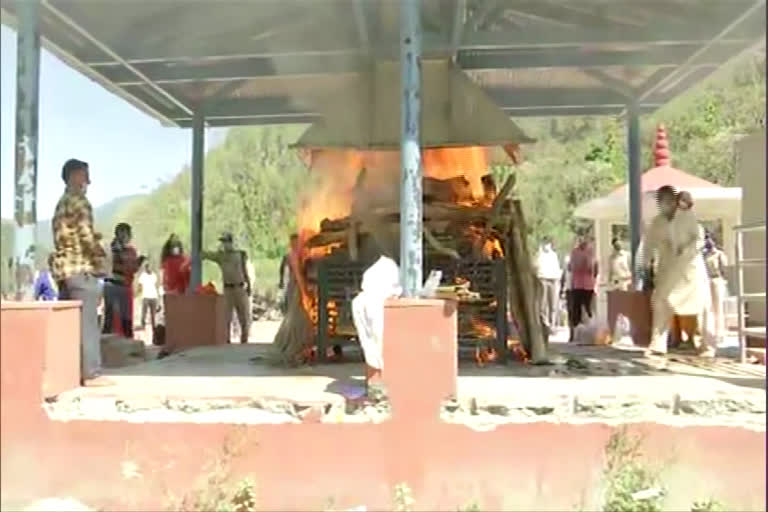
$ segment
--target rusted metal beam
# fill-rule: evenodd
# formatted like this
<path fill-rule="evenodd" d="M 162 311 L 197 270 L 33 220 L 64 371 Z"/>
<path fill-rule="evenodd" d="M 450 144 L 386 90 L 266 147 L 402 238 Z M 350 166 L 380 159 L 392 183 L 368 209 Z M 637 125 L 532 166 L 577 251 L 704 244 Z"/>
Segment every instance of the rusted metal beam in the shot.
<path fill-rule="evenodd" d="M 279 66 L 270 58 L 240 55 L 217 60 L 213 59 L 202 65 L 178 61 L 137 64 L 138 68 L 158 85 L 212 82 L 226 82 L 239 80 L 284 78 L 297 79 L 310 79 L 315 76 L 345 73 L 359 73 L 367 70 L 368 65 L 363 56 L 327 55 L 312 57 L 298 57 L 292 56 L 279 58 Z M 622 50 L 605 50 L 594 52 L 587 52 L 580 48 L 525 50 L 458 51 L 455 62 L 466 71 L 483 70 L 538 68 L 574 68 L 589 69 L 614 66 L 635 67 L 651 66 L 668 68 L 680 65 L 697 48 L 692 45 L 683 45 Z M 715 68 L 733 55 L 737 47 L 731 44 L 719 44 L 693 67 Z M 136 86 L 145 84 L 130 71 L 121 67 L 99 67 L 103 74 L 120 86 Z"/>
<path fill-rule="evenodd" d="M 196 289 L 202 282 L 202 262 L 201 258 L 202 248 L 203 218 L 204 179 L 205 135 L 205 118 L 202 110 L 196 110 L 193 118 L 192 135 L 191 195 L 191 242 L 190 246 L 191 266 L 190 293 Z"/>
<path fill-rule="evenodd" d="M 90 67 L 61 46 L 41 35 L 41 47 L 43 48 L 80 73 L 94 81 L 113 94 L 145 113 L 159 120 L 166 127 L 175 125 L 166 114 L 161 112 L 150 106 L 146 102 L 125 90 L 122 86 L 116 84 L 114 79 L 106 76 L 95 68 Z M 0 22 L 18 31 L 17 15 L 0 6 Z"/>
<path fill-rule="evenodd" d="M 99 40 L 79 25 L 77 22 L 55 7 L 47 0 L 35 0 L 35 2 L 40 1 L 47 11 L 54 15 L 59 21 L 73 30 L 115 61 L 132 72 L 149 87 L 157 93 L 172 103 L 183 112 L 188 114 L 192 114 L 192 110 L 181 101 L 167 91 L 156 84 L 148 77 L 116 53 L 108 46 Z"/>
<path fill-rule="evenodd" d="M 16 279 L 15 284 L 16 300 L 34 300 L 34 283 L 35 249 L 37 214 L 36 201 L 37 195 L 38 145 L 39 86 L 40 61 L 39 2 L 31 0 L 18 3 L 17 59 L 16 131 L 15 136 L 15 201 L 14 258 Z"/>
<path fill-rule="evenodd" d="M 641 102 L 650 97 L 657 91 L 662 90 L 669 84 L 673 82 L 678 76 L 686 72 L 700 60 L 705 57 L 707 52 L 721 41 L 725 39 L 733 32 L 744 22 L 752 19 L 752 17 L 758 15 L 758 11 L 762 10 L 764 12 L 760 19 L 765 20 L 765 0 L 758 0 L 751 6 L 734 19 L 714 36 L 714 37 L 689 56 L 678 68 L 667 75 L 664 79 L 660 80 L 639 94 L 637 98 L 637 102 Z M 765 27 L 763 22 L 763 38 L 764 40 Z"/>
<path fill-rule="evenodd" d="M 610 89 L 629 98 L 636 96 L 637 92 L 632 85 L 609 75 L 598 69 L 581 69 L 582 72 L 596 80 Z"/>
<path fill-rule="evenodd" d="M 456 62 L 460 45 L 463 38 L 466 14 L 466 0 L 454 0 L 455 3 L 453 17 L 453 24 L 451 36 L 451 45 L 450 52 L 452 60 Z"/>
<path fill-rule="evenodd" d="M 423 266 L 423 220 L 422 173 L 420 145 L 421 98 L 421 0 L 400 0 L 401 125 L 401 202 L 400 259 L 401 283 L 405 297 L 417 297 L 422 285 Z"/>
<path fill-rule="evenodd" d="M 371 49 L 370 36 L 368 25 L 368 19 L 366 5 L 367 0 L 353 0 L 353 9 L 359 38 L 362 51 L 365 55 L 370 54 Z"/>
<path fill-rule="evenodd" d="M 637 273 L 637 251 L 640 244 L 642 229 L 642 200 L 640 130 L 639 118 L 640 114 L 636 101 L 631 101 L 627 107 L 628 114 L 627 125 L 628 176 L 629 206 L 629 221 L 633 275 L 635 282 L 639 277 Z"/>
<path fill-rule="evenodd" d="M 540 30 L 508 31 L 465 31 L 458 51 L 560 49 L 589 47 L 591 52 L 605 51 L 619 47 L 643 47 L 648 48 L 684 45 L 702 45 L 710 41 L 710 35 L 718 29 L 710 24 L 702 24 L 689 28 L 689 32 L 659 30 L 655 34 L 648 31 L 611 28 L 603 30 L 591 31 L 578 27 L 571 29 L 564 27 L 548 32 L 544 37 Z M 123 56 L 123 61 L 131 65 L 158 63 L 189 63 L 198 65 L 208 61 L 224 61 L 236 58 L 304 58 L 338 56 L 360 56 L 365 53 L 360 47 L 336 44 L 323 47 L 314 47 L 300 41 L 293 44 L 287 44 L 278 50 L 265 45 L 261 47 L 251 45 L 251 51 L 243 52 L 242 45 L 215 48 L 211 53 L 179 52 L 162 55 L 142 54 Z M 423 34 L 422 54 L 426 57 L 447 56 L 451 49 L 451 42 L 443 34 Z M 756 34 L 741 30 L 717 42 L 724 44 L 748 43 L 753 40 Z M 386 44 L 379 44 L 374 48 L 372 43 L 372 49 L 384 56 L 397 56 L 397 47 Z M 87 62 L 92 67 L 118 67 L 122 65 L 121 61 L 113 59 Z"/>

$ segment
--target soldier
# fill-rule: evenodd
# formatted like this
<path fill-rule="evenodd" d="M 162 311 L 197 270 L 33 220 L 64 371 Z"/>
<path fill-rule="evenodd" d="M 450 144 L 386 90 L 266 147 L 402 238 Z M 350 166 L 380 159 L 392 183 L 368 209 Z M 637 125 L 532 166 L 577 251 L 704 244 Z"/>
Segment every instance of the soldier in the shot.
<path fill-rule="evenodd" d="M 202 258 L 216 262 L 221 268 L 226 304 L 226 325 L 231 326 L 233 310 L 236 312 L 240 328 L 241 343 L 248 343 L 251 316 L 250 305 L 251 284 L 247 269 L 247 256 L 244 250 L 235 250 L 231 233 L 224 233 L 219 240 L 222 244 L 220 249 L 216 251 L 202 251 Z"/>

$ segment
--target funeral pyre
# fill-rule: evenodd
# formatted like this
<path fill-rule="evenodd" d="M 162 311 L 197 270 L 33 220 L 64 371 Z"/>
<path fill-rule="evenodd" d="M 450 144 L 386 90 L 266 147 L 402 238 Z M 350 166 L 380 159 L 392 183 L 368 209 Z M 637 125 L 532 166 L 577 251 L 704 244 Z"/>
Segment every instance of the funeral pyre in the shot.
<path fill-rule="evenodd" d="M 437 296 L 459 300 L 459 343 L 471 352 L 480 365 L 510 353 L 527 362 L 532 340 L 540 334 L 533 279 L 525 239 L 526 230 L 519 202 L 513 195 L 514 175 L 509 175 L 500 187 L 490 173 L 489 148 L 478 146 L 424 149 L 422 153 L 424 217 L 424 275 L 432 269 L 440 269 L 444 276 Z M 288 289 L 288 309 L 274 343 L 276 362 L 292 365 L 339 356 L 339 346 L 356 339 L 351 312 L 351 301 L 358 292 L 363 271 L 382 254 L 398 261 L 400 224 L 399 153 L 395 151 L 367 151 L 332 149 L 319 149 L 304 153 L 312 175 L 298 213 L 299 242 L 289 258 L 293 278 Z M 504 148 L 511 161 L 516 163 L 520 157 L 516 146 L 510 145 Z"/>

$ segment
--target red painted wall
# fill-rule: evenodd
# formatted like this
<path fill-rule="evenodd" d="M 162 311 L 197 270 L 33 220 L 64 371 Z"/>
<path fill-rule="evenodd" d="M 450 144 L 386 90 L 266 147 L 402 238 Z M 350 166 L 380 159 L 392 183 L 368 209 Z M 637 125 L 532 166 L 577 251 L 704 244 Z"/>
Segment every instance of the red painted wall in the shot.
<path fill-rule="evenodd" d="M 236 476 L 252 475 L 257 487 L 260 510 L 322 510 L 332 498 L 337 510 L 365 504 L 369 510 L 391 510 L 394 485 L 404 481 L 412 489 L 418 510 L 456 510 L 473 502 L 488 510 L 593 510 L 602 466 L 602 451 L 613 428 L 603 424 L 571 424 L 533 423 L 505 425 L 490 432 L 475 432 L 464 426 L 445 424 L 435 418 L 415 419 L 403 412 L 384 424 L 323 424 L 235 426 L 222 424 L 170 424 L 84 421 L 56 422 L 48 420 L 40 408 L 41 365 L 30 363 L 42 358 L 45 332 L 33 310 L 3 310 L 0 360 L 2 364 L 1 482 L 3 503 L 24 503 L 48 496 L 72 496 L 91 506 L 111 510 L 155 510 L 168 504 L 167 491 L 179 494 L 194 488 L 227 439 L 239 439 L 246 444 L 231 465 Z M 714 497 L 733 510 L 765 510 L 765 433 L 726 427 L 674 427 L 655 424 L 638 424 L 631 427 L 645 436 L 645 451 L 650 461 L 663 466 L 666 486 L 670 489 L 668 508 L 687 511 L 694 500 Z M 135 463 L 142 477 L 131 479 L 123 475 L 124 463 Z"/>

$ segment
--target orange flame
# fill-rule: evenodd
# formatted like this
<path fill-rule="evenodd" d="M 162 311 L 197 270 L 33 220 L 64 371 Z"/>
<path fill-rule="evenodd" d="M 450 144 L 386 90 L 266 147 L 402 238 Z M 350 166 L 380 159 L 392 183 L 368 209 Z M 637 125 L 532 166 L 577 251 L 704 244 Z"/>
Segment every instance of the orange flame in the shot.
<path fill-rule="evenodd" d="M 307 261 L 326 257 L 343 243 L 335 243 L 320 247 L 308 247 L 307 241 L 321 231 L 321 221 L 341 219 L 350 215 L 356 203 L 368 209 L 373 204 L 399 205 L 400 156 L 398 151 L 371 151 L 328 149 L 303 150 L 299 156 L 310 169 L 309 184 L 303 192 L 298 213 L 299 242 L 288 258 L 299 291 L 302 305 L 313 324 L 317 327 L 318 307 L 316 286 L 308 281 L 305 272 Z M 488 172 L 490 159 L 489 148 L 479 146 L 427 149 L 421 151 L 424 177 L 442 180 L 464 177 L 469 186 L 463 188 L 461 201 L 473 206 L 489 206 L 496 197 L 495 185 Z M 482 230 L 469 236 L 476 237 L 476 248 L 488 259 L 503 257 L 503 249 L 499 238 Z M 329 329 L 334 332 L 338 319 L 338 309 L 335 303 L 328 302 Z M 505 150 L 515 164 L 519 160 L 518 147 L 508 145 Z M 496 353 L 492 351 L 478 355 L 478 359 L 487 362 L 496 358 Z M 303 357 L 308 361 L 316 359 L 317 353 L 309 345 Z M 486 325 L 489 330 L 483 337 L 495 337 L 495 329 Z"/>
<path fill-rule="evenodd" d="M 355 185 L 362 170 L 366 170 L 365 193 L 378 199 L 387 198 L 396 204 L 399 199 L 400 156 L 398 151 L 370 151 L 318 149 L 304 154 L 304 161 L 309 164 L 312 177 L 310 186 L 306 189 L 299 213 L 299 229 L 315 233 L 320 231 L 320 222 L 324 219 L 338 219 L 349 215 L 354 201 Z M 443 180 L 460 177 L 467 178 L 474 202 L 488 202 L 488 193 L 482 179 L 488 174 L 489 162 L 489 149 L 480 145 L 467 147 L 426 149 L 421 152 L 424 177 Z"/>
<path fill-rule="evenodd" d="M 507 343 L 508 350 L 511 351 L 517 360 L 525 364 L 529 363 L 530 359 L 527 353 L 520 340 L 513 338 L 508 338 Z"/>

